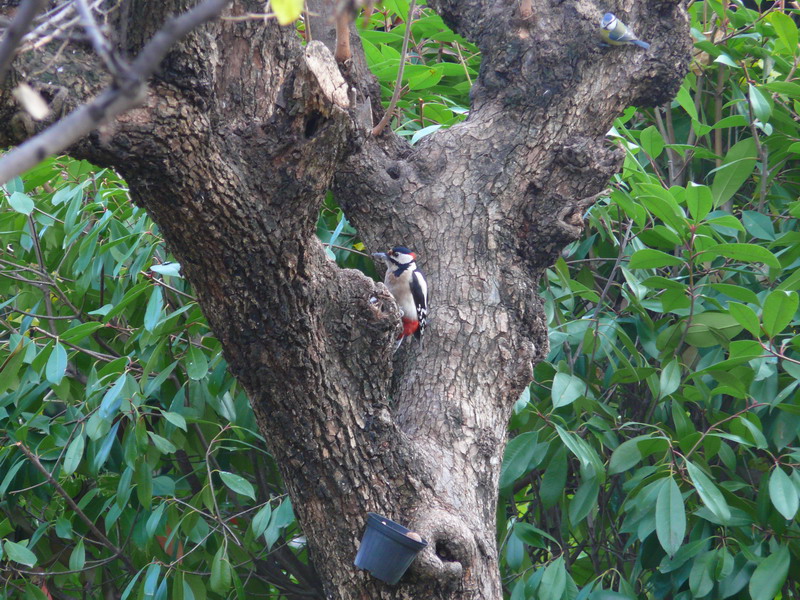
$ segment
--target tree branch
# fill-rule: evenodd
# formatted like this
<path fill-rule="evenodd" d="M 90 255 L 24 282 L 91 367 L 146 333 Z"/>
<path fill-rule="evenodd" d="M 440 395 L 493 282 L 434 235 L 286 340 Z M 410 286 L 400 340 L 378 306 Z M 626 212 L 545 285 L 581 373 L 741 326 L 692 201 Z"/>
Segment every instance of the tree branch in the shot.
<path fill-rule="evenodd" d="M 86 0 L 75 0 L 77 9 L 81 19 L 81 23 L 88 36 L 91 41 L 95 51 L 104 63 L 109 72 L 114 76 L 114 80 L 117 81 L 126 77 L 129 66 L 124 63 L 115 56 L 110 43 L 101 32 Z"/>
<path fill-rule="evenodd" d="M 108 88 L 93 101 L 80 107 L 56 123 L 0 159 L 0 185 L 5 183 L 13 177 L 33 167 L 46 157 L 62 151 L 101 125 L 142 102 L 144 98 L 146 81 L 153 74 L 171 46 L 188 34 L 191 30 L 212 19 L 228 4 L 229 0 L 207 0 L 191 10 L 169 21 L 152 38 L 133 62 L 125 80 Z"/>
<path fill-rule="evenodd" d="M 3 40 L 0 44 L 0 86 L 4 83 L 15 54 L 15 51 L 23 37 L 28 31 L 33 20 L 36 15 L 43 7 L 47 0 L 27 0 L 19 9 L 14 19 L 10 25 Z"/>

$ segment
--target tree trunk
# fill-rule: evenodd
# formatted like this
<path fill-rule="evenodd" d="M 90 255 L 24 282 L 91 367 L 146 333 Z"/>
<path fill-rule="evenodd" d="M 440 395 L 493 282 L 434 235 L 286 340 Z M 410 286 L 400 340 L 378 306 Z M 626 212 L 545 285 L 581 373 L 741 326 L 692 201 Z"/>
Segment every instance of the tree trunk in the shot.
<path fill-rule="evenodd" d="M 409 145 L 388 131 L 374 138 L 363 107 L 375 103 L 376 86 L 363 72 L 363 57 L 339 68 L 328 47 L 316 40 L 303 47 L 293 28 L 256 20 L 220 20 L 196 32 L 169 54 L 144 103 L 74 148 L 74 154 L 118 169 L 129 183 L 134 200 L 148 209 L 191 282 L 234 374 L 248 392 L 262 432 L 281 469 L 328 599 L 502 599 L 495 532 L 497 487 L 510 409 L 532 377 L 533 365 L 548 353 L 547 324 L 536 292 L 541 273 L 582 230 L 583 213 L 619 167 L 622 155 L 604 140 L 615 117 L 629 104 L 656 106 L 674 96 L 685 73 L 691 43 L 685 9 L 678 0 L 615 0 L 610 8 L 653 45 L 648 52 L 635 47 L 603 48 L 595 41 L 602 9 L 592 0 L 532 0 L 530 14 L 526 2 L 428 0 L 452 28 L 481 46 L 483 62 L 468 121 Z M 429 280 L 431 317 L 424 344 L 406 344 L 393 356 L 400 317 L 384 285 L 328 261 L 314 233 L 320 202 L 329 188 L 371 251 L 402 244 L 414 249 Z M 352 566 L 368 511 L 381 513 L 418 531 L 429 543 L 400 585 L 391 588 Z M 128 52 L 134 53 L 172 12 L 186 9 L 184 0 L 161 3 L 132 0 L 120 17 Z M 54 74 L 44 90 L 71 108 L 103 85 L 86 74 L 77 54 L 56 60 L 72 66 Z M 0 106 L 0 142 L 11 145 L 34 131 L 5 91 Z M 258 12 L 264 4 L 240 1 L 228 13 Z M 33 69 L 23 56 L 16 72 Z"/>

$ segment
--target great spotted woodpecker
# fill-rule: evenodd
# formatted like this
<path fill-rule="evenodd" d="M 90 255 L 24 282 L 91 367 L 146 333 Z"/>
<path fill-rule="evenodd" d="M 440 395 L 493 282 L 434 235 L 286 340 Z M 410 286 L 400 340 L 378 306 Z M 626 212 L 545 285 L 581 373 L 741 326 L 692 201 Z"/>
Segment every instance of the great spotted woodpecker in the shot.
<path fill-rule="evenodd" d="M 407 248 L 398 246 L 386 252 L 372 253 L 374 258 L 383 260 L 387 267 L 384 283 L 396 301 L 402 315 L 403 330 L 399 337 L 398 348 L 404 338 L 413 334 L 420 341 L 426 325 L 428 310 L 428 295 L 427 284 L 423 274 L 415 265 L 416 255 Z"/>

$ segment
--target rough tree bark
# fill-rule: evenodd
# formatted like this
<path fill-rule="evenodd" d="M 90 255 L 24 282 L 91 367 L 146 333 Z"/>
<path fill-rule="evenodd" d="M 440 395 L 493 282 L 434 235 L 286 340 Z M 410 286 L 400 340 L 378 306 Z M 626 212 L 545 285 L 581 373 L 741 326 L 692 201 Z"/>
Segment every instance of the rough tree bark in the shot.
<path fill-rule="evenodd" d="M 581 230 L 583 211 L 620 166 L 621 156 L 603 138 L 615 117 L 629 104 L 655 106 L 673 97 L 685 72 L 691 44 L 684 5 L 679 0 L 565 0 L 428 0 L 452 28 L 480 46 L 484 59 L 467 121 L 410 146 L 388 131 L 371 138 L 364 105 L 379 106 L 356 41 L 354 62 L 338 66 L 329 48 L 318 41 L 303 46 L 292 28 L 251 20 L 219 20 L 197 31 L 170 53 L 151 85 L 147 101 L 71 149 L 74 154 L 117 169 L 129 182 L 133 199 L 148 209 L 191 281 L 234 374 L 248 392 L 269 448 L 279 462 L 328 599 L 502 599 L 495 534 L 497 485 L 511 406 L 531 379 L 533 365 L 548 353 L 547 327 L 536 291 L 541 273 Z M 396 306 L 383 285 L 328 261 L 313 231 L 321 199 L 330 188 L 371 251 L 400 243 L 414 248 L 430 282 L 432 314 L 424 346 L 410 345 L 392 357 L 399 320 Z M 419 531 L 430 543 L 401 584 L 392 589 L 351 566 L 368 511 L 380 512 Z M 14 67 L 18 79 L 53 57 L 59 67 L 31 82 L 66 108 L 76 106 L 107 83 L 95 76 L 89 50 L 60 56 L 24 55 Z M 119 16 L 127 52 L 134 54 L 170 14 L 186 9 L 190 2 L 131 0 Z M 650 50 L 598 47 L 595 35 L 602 11 L 611 9 L 653 45 Z M 0 97 L 0 145 L 14 145 L 37 129 L 20 113 L 5 86 Z M 227 11 L 231 15 L 260 10 L 262 3 L 239 0 Z"/>

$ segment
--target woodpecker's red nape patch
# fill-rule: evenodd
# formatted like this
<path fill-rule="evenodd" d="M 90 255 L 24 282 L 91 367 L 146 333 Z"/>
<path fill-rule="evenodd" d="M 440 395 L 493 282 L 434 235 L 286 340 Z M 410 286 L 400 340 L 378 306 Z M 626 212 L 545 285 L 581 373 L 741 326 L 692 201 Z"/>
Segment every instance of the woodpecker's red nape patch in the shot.
<path fill-rule="evenodd" d="M 419 321 L 413 321 L 402 316 L 403 331 L 398 338 L 399 339 L 409 336 L 415 333 L 419 328 Z"/>
<path fill-rule="evenodd" d="M 414 252 L 410 252 L 410 256 L 415 260 L 416 260 L 416 254 Z"/>

